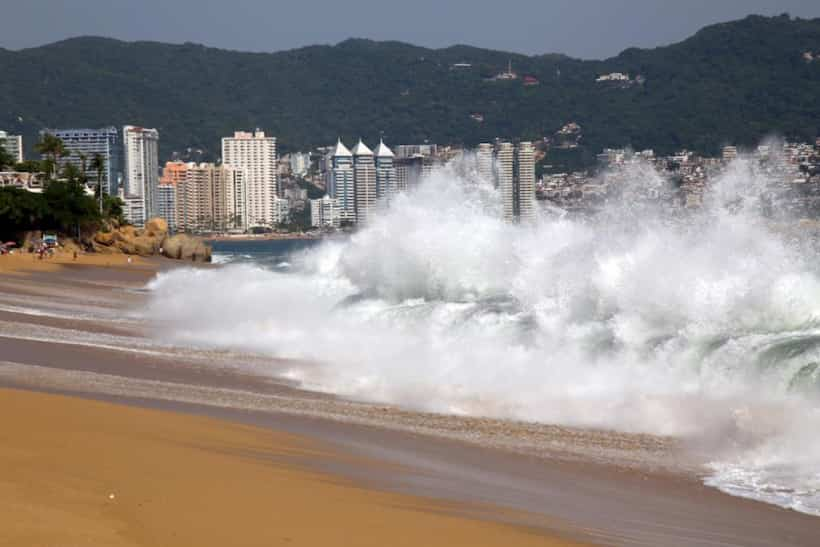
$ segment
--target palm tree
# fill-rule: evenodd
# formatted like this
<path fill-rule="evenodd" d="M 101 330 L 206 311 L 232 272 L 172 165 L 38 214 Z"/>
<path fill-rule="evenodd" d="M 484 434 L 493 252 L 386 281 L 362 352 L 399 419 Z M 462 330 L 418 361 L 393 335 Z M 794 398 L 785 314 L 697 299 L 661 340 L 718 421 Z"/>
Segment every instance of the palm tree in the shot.
<path fill-rule="evenodd" d="M 66 155 L 66 150 L 61 139 L 49 133 L 45 133 L 40 142 L 36 145 L 36 149 L 39 153 L 47 158 L 46 161 L 47 178 L 50 179 L 53 177 L 58 159 Z"/>
<path fill-rule="evenodd" d="M 103 214 L 103 205 L 104 201 L 102 184 L 101 184 L 104 171 L 105 171 L 105 159 L 98 153 L 93 156 L 90 166 L 96 173 L 97 187 L 97 191 L 99 195 L 100 213 Z"/>

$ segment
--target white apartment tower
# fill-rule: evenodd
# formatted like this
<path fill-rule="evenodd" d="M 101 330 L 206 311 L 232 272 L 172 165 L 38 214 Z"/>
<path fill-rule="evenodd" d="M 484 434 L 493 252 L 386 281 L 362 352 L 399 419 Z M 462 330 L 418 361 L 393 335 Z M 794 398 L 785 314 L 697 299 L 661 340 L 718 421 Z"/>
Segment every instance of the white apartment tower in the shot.
<path fill-rule="evenodd" d="M 506 142 L 499 143 L 496 152 L 496 168 L 498 176 L 498 186 L 501 194 L 503 218 L 509 222 L 526 223 L 535 221 L 535 151 L 531 142 L 523 141 L 515 148 L 512 143 Z"/>
<path fill-rule="evenodd" d="M 222 160 L 224 165 L 244 171 L 244 180 L 247 208 L 245 221 L 249 228 L 257 226 L 272 227 L 277 224 L 279 215 L 276 201 L 278 193 L 276 139 L 272 137 L 266 137 L 265 133 L 258 130 L 254 132 L 235 132 L 233 137 L 222 138 Z"/>
<path fill-rule="evenodd" d="M 518 222 L 525 223 L 535 222 L 536 214 L 535 177 L 535 150 L 531 142 L 524 141 L 519 143 L 516 152 L 515 179 L 516 177 L 516 214 Z"/>
<path fill-rule="evenodd" d="M 353 157 L 356 214 L 356 222 L 362 224 L 367 223 L 374 213 L 377 197 L 377 192 L 376 173 L 373 153 L 360 139 L 358 143 L 352 151 Z"/>
<path fill-rule="evenodd" d="M 514 147 L 512 143 L 508 142 L 499 142 L 496 147 L 496 169 L 498 185 L 502 201 L 502 215 L 505 220 L 512 222 L 515 218 L 514 199 L 515 190 L 514 175 Z"/>
<path fill-rule="evenodd" d="M 381 140 L 375 152 L 376 186 L 377 199 L 382 199 L 388 202 L 394 197 L 398 190 L 397 172 L 394 163 L 394 153 Z"/>
<path fill-rule="evenodd" d="M 340 220 L 346 222 L 356 222 L 355 190 L 353 156 L 349 149 L 339 139 L 331 157 L 331 169 L 328 184 L 328 195 L 338 201 Z"/>
<path fill-rule="evenodd" d="M 493 169 L 493 146 L 488 143 L 481 143 L 478 147 L 477 153 L 478 173 L 483 182 L 488 183 L 495 184 Z"/>
<path fill-rule="evenodd" d="M 124 196 L 134 204 L 125 211 L 133 211 L 133 218 L 127 218 L 131 223 L 137 226 L 143 226 L 146 220 L 157 214 L 157 190 L 159 179 L 158 144 L 159 135 L 157 129 L 150 129 L 134 126 L 124 126 L 123 131 L 123 142 L 125 165 Z M 141 201 L 141 208 L 136 204 Z"/>

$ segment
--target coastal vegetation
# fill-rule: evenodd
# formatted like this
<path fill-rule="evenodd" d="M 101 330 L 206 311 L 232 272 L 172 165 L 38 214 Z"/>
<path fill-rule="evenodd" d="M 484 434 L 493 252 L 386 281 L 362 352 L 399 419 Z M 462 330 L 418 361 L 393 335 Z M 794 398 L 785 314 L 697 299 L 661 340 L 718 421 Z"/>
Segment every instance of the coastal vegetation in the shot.
<path fill-rule="evenodd" d="M 820 62 L 810 62 L 804 54 L 820 44 L 820 19 L 797 19 L 784 15 L 776 17 L 751 16 L 742 20 L 707 27 L 683 42 L 653 49 L 629 49 L 607 60 L 579 60 L 560 55 L 529 56 L 465 46 L 431 49 L 400 43 L 351 39 L 332 46 L 314 46 L 268 54 L 218 50 L 191 43 L 179 45 L 85 37 L 19 51 L 0 50 L 1 93 L 0 126 L 33 142 L 43 127 L 95 127 L 130 123 L 159 129 L 162 159 L 191 148 L 204 151 L 203 160 L 218 157 L 220 138 L 241 127 L 261 127 L 278 137 L 282 152 L 330 144 L 338 138 L 377 138 L 381 132 L 389 143 L 428 142 L 473 144 L 498 137 L 539 139 L 550 136 L 570 121 L 582 126 L 581 151 L 568 160 L 592 161 L 602 147 L 652 148 L 665 155 L 683 147 L 712 155 L 724 144 L 752 145 L 772 132 L 801 141 L 813 140 L 818 130 L 817 94 L 820 83 Z M 625 73 L 630 80 L 598 80 L 603 75 Z M 506 72 L 510 63 L 516 79 L 493 78 Z"/>
<path fill-rule="evenodd" d="M 118 198 L 105 194 L 99 200 L 99 189 L 96 197 L 86 192 L 87 174 L 72 164 L 66 164 L 58 173 L 57 160 L 66 154 L 63 143 L 56 137 L 46 134 L 37 146 L 45 159 L 15 166 L 20 170 L 41 173 L 44 179 L 42 192 L 33 192 L 12 186 L 0 188 L 0 240 L 23 240 L 27 231 L 52 231 L 82 240 L 112 222 L 118 225 L 124 223 L 122 204 Z M 99 174 L 102 158 L 95 158 L 92 164 Z"/>

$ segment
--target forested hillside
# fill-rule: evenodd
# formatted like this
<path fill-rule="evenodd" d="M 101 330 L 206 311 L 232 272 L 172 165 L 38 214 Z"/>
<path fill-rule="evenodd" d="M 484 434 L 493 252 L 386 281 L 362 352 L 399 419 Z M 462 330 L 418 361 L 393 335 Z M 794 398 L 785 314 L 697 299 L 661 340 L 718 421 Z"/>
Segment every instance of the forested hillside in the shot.
<path fill-rule="evenodd" d="M 284 150 L 332 143 L 339 135 L 351 141 L 361 135 L 372 143 L 382 132 L 389 143 L 424 141 L 472 144 L 498 136 L 535 138 L 550 135 L 571 120 L 583 126 L 583 150 L 590 155 L 607 146 L 651 147 L 662 152 L 684 147 L 712 153 L 725 143 L 749 144 L 772 132 L 806 140 L 820 134 L 820 20 L 752 16 L 743 20 L 707 27 L 681 43 L 649 50 L 631 49 L 604 61 L 581 61 L 558 55 L 527 56 L 462 46 L 433 50 L 400 43 L 351 39 L 334 46 L 315 46 L 268 54 L 225 51 L 192 44 L 128 43 L 102 38 L 78 38 L 22 51 L 0 50 L 0 129 L 25 134 L 28 149 L 40 128 L 139 124 L 160 129 L 162 158 L 188 147 L 203 148 L 211 158 L 219 154 L 219 138 L 238 129 L 262 128 L 278 137 Z M 631 82 L 596 82 L 597 76 L 614 72 L 629 73 Z M 512 80 L 490 80 L 510 63 L 520 78 Z"/>

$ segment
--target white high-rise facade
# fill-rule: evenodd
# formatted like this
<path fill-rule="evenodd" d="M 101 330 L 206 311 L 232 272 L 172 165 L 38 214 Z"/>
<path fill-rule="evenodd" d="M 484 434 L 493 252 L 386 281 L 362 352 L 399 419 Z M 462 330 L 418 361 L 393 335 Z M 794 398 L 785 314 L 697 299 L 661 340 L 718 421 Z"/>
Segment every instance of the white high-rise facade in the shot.
<path fill-rule="evenodd" d="M 353 156 L 349 149 L 339 140 L 332 154 L 331 161 L 332 165 L 328 182 L 328 195 L 338 201 L 340 220 L 344 222 L 356 222 L 355 190 Z"/>
<path fill-rule="evenodd" d="M 322 197 L 323 198 L 310 200 L 311 220 L 312 227 L 319 228 L 340 228 L 341 214 L 338 199 L 331 198 L 328 194 Z"/>
<path fill-rule="evenodd" d="M 502 214 L 504 219 L 508 221 L 513 221 L 515 216 L 514 207 L 514 147 L 512 143 L 508 142 L 499 142 L 496 147 L 496 161 L 495 166 L 497 177 L 498 188 L 500 192 L 502 201 Z"/>
<path fill-rule="evenodd" d="M 363 224 L 367 223 L 373 215 L 375 211 L 377 196 L 376 172 L 373 152 L 360 140 L 352 151 L 353 157 L 356 214 L 356 224 Z"/>
<path fill-rule="evenodd" d="M 143 226 L 146 220 L 157 214 L 157 190 L 159 179 L 158 144 L 159 137 L 157 129 L 150 129 L 134 126 L 124 126 L 123 131 L 123 143 L 125 163 L 124 196 L 134 205 L 125 209 L 132 212 L 133 218 L 128 218 L 129 222 L 137 226 Z M 141 201 L 141 208 L 136 204 Z"/>
<path fill-rule="evenodd" d="M 536 215 L 535 174 L 535 150 L 531 142 L 524 141 L 519 143 L 516 152 L 516 201 L 517 208 L 516 213 L 518 222 L 527 223 L 535 221 Z"/>
<path fill-rule="evenodd" d="M 502 142 L 498 144 L 496 152 L 496 169 L 498 181 L 498 187 L 501 194 L 503 218 L 510 222 L 521 222 L 526 223 L 535 221 L 535 151 L 531 142 L 523 141 L 515 148 L 512 143 Z"/>
<path fill-rule="evenodd" d="M 22 136 L 16 135 L 10 135 L 4 131 L 0 131 L 0 147 L 6 148 L 6 150 L 16 163 L 23 163 L 23 149 Z"/>
<path fill-rule="evenodd" d="M 388 202 L 392 199 L 398 190 L 397 172 L 394 163 L 394 153 L 381 140 L 375 152 L 376 186 L 377 199 L 382 199 Z"/>
<path fill-rule="evenodd" d="M 488 183 L 495 184 L 495 181 L 493 169 L 493 146 L 488 143 L 481 143 L 478 147 L 477 153 L 478 173 L 483 182 Z"/>
<path fill-rule="evenodd" d="M 257 227 L 273 227 L 280 221 L 280 207 L 277 201 L 278 192 L 276 139 L 265 135 L 261 130 L 253 132 L 235 132 L 234 136 L 222 138 L 222 160 L 224 165 L 243 171 L 246 211 L 246 223 L 248 228 Z"/>

